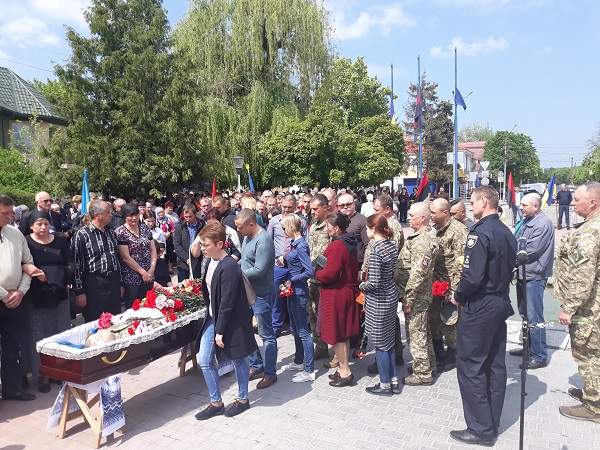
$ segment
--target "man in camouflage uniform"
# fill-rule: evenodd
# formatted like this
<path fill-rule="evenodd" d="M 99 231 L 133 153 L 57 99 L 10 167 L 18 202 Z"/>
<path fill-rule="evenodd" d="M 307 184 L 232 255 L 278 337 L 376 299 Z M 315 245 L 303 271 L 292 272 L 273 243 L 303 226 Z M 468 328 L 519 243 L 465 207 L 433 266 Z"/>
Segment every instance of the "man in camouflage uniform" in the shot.
<path fill-rule="evenodd" d="M 439 244 L 437 238 L 433 235 L 429 226 L 430 214 L 428 203 L 413 203 L 408 213 L 410 227 L 414 230 L 414 234 L 408 237 L 400 253 L 397 271 L 397 279 L 402 300 L 404 313 L 407 317 L 407 327 L 410 338 L 409 346 L 413 359 L 413 373 L 404 379 L 404 384 L 413 386 L 433 384 L 433 371 L 435 367 L 435 360 L 428 320 L 428 313 L 432 300 L 432 287 L 434 264 L 439 251 Z"/>
<path fill-rule="evenodd" d="M 308 241 L 311 261 L 314 263 L 315 259 L 323 254 L 330 241 L 328 234 L 327 236 L 325 218 L 330 214 L 329 203 L 327 197 L 319 193 L 314 195 L 310 203 L 311 216 L 313 221 L 310 227 L 308 235 Z M 313 334 L 313 339 L 315 346 L 314 359 L 322 359 L 328 357 L 328 346 L 317 336 L 317 325 L 318 309 L 320 294 L 320 286 L 318 281 L 314 278 L 309 280 L 309 300 L 308 311 L 309 321 Z"/>
<path fill-rule="evenodd" d="M 393 210 L 393 200 L 388 194 L 382 194 L 374 200 L 373 208 L 375 214 L 382 213 L 386 218 L 389 226 L 393 233 L 393 239 L 399 254 L 404 244 L 404 235 L 402 227 Z M 396 365 L 404 365 L 403 354 L 403 348 L 399 317 L 396 318 L 395 343 Z M 366 273 L 371 252 L 375 241 L 371 239 L 366 247 L 362 270 L 363 278 Z M 368 367 L 368 372 L 372 374 L 378 374 L 378 369 L 376 361 Z"/>
<path fill-rule="evenodd" d="M 431 217 L 440 246 L 440 251 L 435 261 L 434 274 L 434 281 L 449 282 L 449 290 L 445 299 L 434 298 L 429 313 L 429 324 L 431 331 L 433 347 L 439 372 L 454 369 L 456 362 L 456 334 L 458 315 L 457 310 L 443 322 L 440 316 L 442 308 L 442 302 L 446 302 L 457 288 L 460 280 L 464 258 L 464 250 L 468 233 L 467 227 L 457 220 L 451 218 L 448 199 L 439 198 L 430 203 Z M 456 307 L 448 302 L 444 307 Z M 447 352 L 444 348 L 444 336 L 446 340 Z"/>
<path fill-rule="evenodd" d="M 583 389 L 570 388 L 568 392 L 573 397 L 581 401 L 582 405 L 572 406 L 560 406 L 559 412 L 566 417 L 600 423 L 600 205 L 600 183 L 592 182 L 579 187 L 575 192 L 573 201 L 575 212 L 585 219 L 583 223 L 577 226 L 575 231 L 563 237 L 560 244 L 556 264 L 554 293 L 561 303 L 560 322 L 569 326 L 573 356 L 577 363 L 579 372 L 583 382 Z"/>

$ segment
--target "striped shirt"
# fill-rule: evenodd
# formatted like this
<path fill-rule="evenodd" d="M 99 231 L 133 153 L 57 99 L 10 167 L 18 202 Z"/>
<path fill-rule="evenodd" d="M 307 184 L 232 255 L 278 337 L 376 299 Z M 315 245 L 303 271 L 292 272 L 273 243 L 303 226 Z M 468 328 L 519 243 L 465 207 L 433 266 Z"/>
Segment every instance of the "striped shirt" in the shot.
<path fill-rule="evenodd" d="M 113 230 L 107 227 L 104 231 L 96 227 L 91 223 L 78 231 L 73 238 L 71 244 L 71 250 L 75 268 L 74 272 L 75 284 L 75 292 L 77 295 L 84 292 L 83 277 L 86 274 L 107 275 L 113 272 L 118 272 L 120 269 L 116 238 Z"/>

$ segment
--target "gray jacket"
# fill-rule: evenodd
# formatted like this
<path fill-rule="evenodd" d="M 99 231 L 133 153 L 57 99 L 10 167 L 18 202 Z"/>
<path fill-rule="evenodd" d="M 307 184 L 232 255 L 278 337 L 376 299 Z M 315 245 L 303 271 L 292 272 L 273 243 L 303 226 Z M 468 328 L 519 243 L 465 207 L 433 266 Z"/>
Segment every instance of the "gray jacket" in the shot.
<path fill-rule="evenodd" d="M 546 279 L 552 275 L 553 263 L 554 260 L 555 236 L 554 228 L 550 220 L 543 212 L 539 212 L 535 217 L 523 223 L 522 233 L 518 237 L 526 238 L 526 248 L 528 255 L 528 262 L 526 266 L 526 276 L 527 280 L 537 280 Z M 521 278 L 521 272 L 519 269 L 519 278 Z"/>

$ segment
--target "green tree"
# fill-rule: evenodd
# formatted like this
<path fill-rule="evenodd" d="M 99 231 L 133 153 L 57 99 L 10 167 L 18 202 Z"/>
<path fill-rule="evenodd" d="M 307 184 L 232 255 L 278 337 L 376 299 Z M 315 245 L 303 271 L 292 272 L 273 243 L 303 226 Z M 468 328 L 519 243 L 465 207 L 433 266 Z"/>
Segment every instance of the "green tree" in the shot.
<path fill-rule="evenodd" d="M 16 204 L 23 203 L 31 207 L 33 206 L 35 193 L 42 188 L 43 181 L 36 170 L 22 152 L 16 149 L 4 149 L 0 148 L 0 166 L 2 169 L 0 172 L 0 193 L 12 197 Z"/>
<path fill-rule="evenodd" d="M 460 130 L 459 135 L 459 142 L 467 142 L 488 141 L 493 137 L 495 133 L 488 124 L 483 124 L 478 122 L 474 122 Z"/>
<path fill-rule="evenodd" d="M 72 53 L 66 65 L 55 67 L 58 80 L 39 87 L 57 104 L 61 113 L 70 121 L 65 131 L 56 133 L 48 150 L 42 156 L 48 158 L 48 172 L 54 183 L 62 189 L 75 190 L 84 166 L 89 168 L 91 189 L 122 195 L 142 195 L 153 189 L 165 189 L 164 180 L 153 178 L 155 165 L 159 162 L 166 145 L 162 132 L 164 112 L 163 101 L 170 79 L 169 29 L 166 15 L 160 0 L 94 0 L 84 14 L 90 30 L 89 38 L 79 34 L 72 28 L 67 28 L 67 37 Z M 68 176 L 78 174 L 65 183 L 64 165 L 72 171 Z"/>
<path fill-rule="evenodd" d="M 428 176 L 431 181 L 441 184 L 451 181 L 452 175 L 452 168 L 447 163 L 446 153 L 453 151 L 453 140 L 452 103 L 439 99 L 437 91 L 439 84 L 428 80 L 424 73 L 421 80 L 421 89 L 423 105 L 423 117 L 424 127 L 423 131 L 424 165 L 428 172 Z M 408 88 L 409 98 L 404 107 L 405 115 L 404 129 L 413 134 L 417 132 L 414 126 L 414 121 L 418 88 L 416 84 L 411 83 Z"/>
<path fill-rule="evenodd" d="M 541 181 L 543 174 L 537 152 L 530 137 L 522 133 L 518 133 L 505 131 L 497 131 L 493 138 L 487 141 L 485 147 L 485 159 L 491 162 L 488 169 L 492 172 L 504 170 L 505 154 L 506 149 L 507 172 L 512 173 L 516 184 Z"/>
<path fill-rule="evenodd" d="M 265 185 L 263 161 L 258 156 L 257 147 L 270 129 L 276 112 L 285 110 L 287 118 L 306 114 L 311 99 L 326 71 L 331 57 L 329 28 L 326 13 L 318 0 L 194 0 L 187 16 L 176 28 L 173 36 L 174 78 L 166 98 L 170 114 L 166 122 L 165 131 L 169 144 L 160 160 L 160 171 L 154 177 L 165 177 L 174 182 L 187 183 L 199 178 L 211 178 L 214 173 L 221 179 L 233 181 L 234 174 L 230 156 L 238 154 L 244 156 L 258 185 Z"/>

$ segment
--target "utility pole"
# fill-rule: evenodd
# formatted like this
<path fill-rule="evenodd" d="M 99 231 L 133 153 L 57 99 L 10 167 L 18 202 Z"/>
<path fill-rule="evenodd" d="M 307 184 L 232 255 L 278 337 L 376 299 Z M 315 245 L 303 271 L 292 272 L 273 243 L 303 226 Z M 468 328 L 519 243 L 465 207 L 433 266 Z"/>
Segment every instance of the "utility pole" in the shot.
<path fill-rule="evenodd" d="M 516 129 L 517 125 L 516 122 L 513 127 L 509 133 L 507 135 L 504 142 L 504 169 L 503 178 L 502 195 L 502 199 L 505 200 L 506 196 L 506 192 L 507 170 L 507 142 L 508 138 L 512 132 Z"/>

